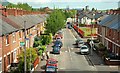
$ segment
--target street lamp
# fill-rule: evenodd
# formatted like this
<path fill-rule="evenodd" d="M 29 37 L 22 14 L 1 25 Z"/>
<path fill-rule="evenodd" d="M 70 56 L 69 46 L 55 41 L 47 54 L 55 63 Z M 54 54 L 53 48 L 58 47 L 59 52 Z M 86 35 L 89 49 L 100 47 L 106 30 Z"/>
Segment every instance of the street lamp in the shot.
<path fill-rule="evenodd" d="M 91 39 L 90 43 L 91 47 L 91 56 L 92 54 L 93 44 L 93 40 L 92 31 L 93 26 L 92 28 L 93 24 L 92 26 L 92 18 L 91 20 Z"/>
<path fill-rule="evenodd" d="M 31 55 L 31 47 L 30 49 L 31 45 L 31 38 L 32 34 L 29 34 L 29 42 L 30 54 L 30 73 L 32 73 L 32 69 L 31 64 L 32 66 L 31 60 L 32 56 Z"/>

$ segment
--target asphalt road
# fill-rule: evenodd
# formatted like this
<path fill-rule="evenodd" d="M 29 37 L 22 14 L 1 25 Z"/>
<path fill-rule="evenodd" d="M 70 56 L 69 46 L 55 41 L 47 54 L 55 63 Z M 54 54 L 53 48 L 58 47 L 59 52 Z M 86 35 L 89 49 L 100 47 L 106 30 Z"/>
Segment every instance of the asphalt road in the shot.
<path fill-rule="evenodd" d="M 84 73 L 102 73 L 100 72 L 97 71 L 104 71 L 106 72 L 101 72 L 103 73 L 107 73 L 107 70 L 105 70 L 109 67 L 105 66 L 92 66 L 89 61 L 90 60 L 86 58 L 86 55 L 81 55 L 79 51 L 79 48 L 76 48 L 75 44 L 74 46 L 76 38 L 74 38 L 79 36 L 74 36 L 75 33 L 72 33 L 72 30 L 68 29 L 63 29 L 63 38 L 62 40 L 63 44 L 63 48 L 62 46 L 60 54 L 54 54 L 50 53 L 50 58 L 53 58 L 57 60 L 58 62 L 58 73 L 60 72 L 61 73 L 82 73 L 80 72 Z M 44 71 L 44 67 L 46 63 L 45 59 L 44 61 L 41 61 L 36 70 L 37 71 Z M 51 46 L 53 45 L 49 45 L 47 48 L 47 51 L 52 52 L 52 48 Z M 107 69 L 109 70 L 114 70 L 113 66 L 112 68 Z M 86 41 L 86 39 L 82 39 L 85 41 Z M 73 32 L 75 32 L 74 30 Z M 108 73 L 110 73 L 109 71 Z"/>
<path fill-rule="evenodd" d="M 61 49 L 61 53 L 57 55 L 56 54 L 52 54 L 49 56 L 58 60 L 58 71 L 95 71 L 95 68 L 94 67 L 89 65 L 84 55 L 80 55 L 79 50 L 79 48 L 76 48 L 74 44 L 75 44 L 75 40 L 76 40 L 73 34 L 70 29 L 63 29 L 63 37 L 62 41 L 63 43 L 63 47 Z"/>

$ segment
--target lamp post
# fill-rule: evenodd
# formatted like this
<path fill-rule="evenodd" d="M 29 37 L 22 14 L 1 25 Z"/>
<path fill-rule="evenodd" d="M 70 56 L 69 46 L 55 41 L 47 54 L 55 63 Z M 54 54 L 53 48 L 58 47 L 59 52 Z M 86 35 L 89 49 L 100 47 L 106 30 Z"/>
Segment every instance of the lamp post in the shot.
<path fill-rule="evenodd" d="M 24 73 L 26 73 L 26 69 L 27 71 L 26 66 L 26 24 L 25 26 L 26 22 L 25 20 L 24 23 L 24 44 L 25 42 L 24 49 Z"/>
<path fill-rule="evenodd" d="M 91 56 L 92 54 L 93 44 L 93 40 L 92 31 L 93 26 L 92 28 L 92 18 L 91 20 L 91 39 L 90 43 L 91 47 Z"/>
<path fill-rule="evenodd" d="M 29 42 L 30 54 L 30 73 L 32 73 L 32 69 L 31 64 L 32 66 L 31 57 L 32 59 L 31 52 L 31 47 L 30 49 L 31 45 L 31 38 L 32 34 L 29 34 Z"/>

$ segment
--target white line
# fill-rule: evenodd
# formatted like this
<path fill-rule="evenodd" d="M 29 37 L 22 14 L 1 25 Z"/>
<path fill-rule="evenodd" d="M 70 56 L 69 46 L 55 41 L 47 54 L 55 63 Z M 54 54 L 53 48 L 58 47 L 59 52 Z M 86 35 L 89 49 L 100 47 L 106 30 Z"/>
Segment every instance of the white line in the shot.
<path fill-rule="evenodd" d="M 76 39 L 72 32 L 69 30 L 71 35 L 72 35 L 75 40 L 76 40 Z"/>
<path fill-rule="evenodd" d="M 64 51 L 67 52 L 69 51 Z"/>
<path fill-rule="evenodd" d="M 68 51 L 70 52 L 70 48 Z"/>
<path fill-rule="evenodd" d="M 70 58 L 71 60 L 73 59 L 71 58 Z"/>
<path fill-rule="evenodd" d="M 64 68 L 59 68 L 62 69 L 66 69 Z"/>

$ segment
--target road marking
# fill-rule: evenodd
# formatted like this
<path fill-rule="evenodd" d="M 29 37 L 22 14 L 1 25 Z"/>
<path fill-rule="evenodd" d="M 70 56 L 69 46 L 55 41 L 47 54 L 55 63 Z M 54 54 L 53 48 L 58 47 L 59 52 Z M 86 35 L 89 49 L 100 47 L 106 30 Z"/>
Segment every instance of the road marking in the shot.
<path fill-rule="evenodd" d="M 64 51 L 67 52 L 69 51 Z"/>
<path fill-rule="evenodd" d="M 69 30 L 71 35 L 72 35 L 75 40 L 77 40 L 71 31 Z"/>
<path fill-rule="evenodd" d="M 62 69 L 66 69 L 64 68 L 59 68 Z"/>
<path fill-rule="evenodd" d="M 70 59 L 72 60 L 72 56 Z"/>
<path fill-rule="evenodd" d="M 68 51 L 70 52 L 70 48 Z"/>

